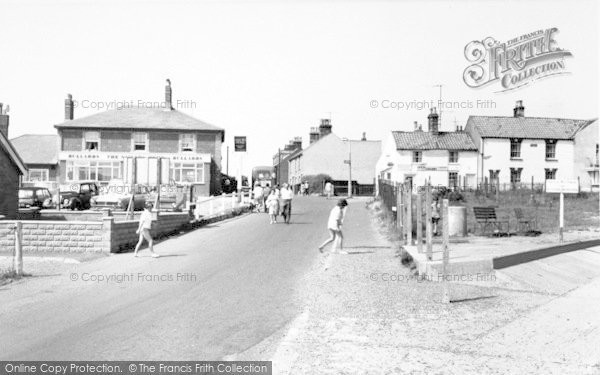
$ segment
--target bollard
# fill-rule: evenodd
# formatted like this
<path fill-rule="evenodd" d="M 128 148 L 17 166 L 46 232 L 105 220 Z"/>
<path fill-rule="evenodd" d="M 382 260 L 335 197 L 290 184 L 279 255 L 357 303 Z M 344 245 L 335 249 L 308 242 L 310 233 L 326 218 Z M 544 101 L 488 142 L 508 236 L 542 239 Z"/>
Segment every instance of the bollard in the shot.
<path fill-rule="evenodd" d="M 15 247 L 14 264 L 14 268 L 17 276 L 21 276 L 23 273 L 23 260 L 22 249 L 23 237 L 22 222 L 18 221 L 15 226 Z"/>
<path fill-rule="evenodd" d="M 448 275 L 449 251 L 449 208 L 448 210 L 449 203 L 448 199 L 443 199 L 442 207 L 443 233 L 443 260 L 442 264 L 443 282 L 444 287 L 442 300 L 445 304 L 450 302 L 450 297 Z"/>

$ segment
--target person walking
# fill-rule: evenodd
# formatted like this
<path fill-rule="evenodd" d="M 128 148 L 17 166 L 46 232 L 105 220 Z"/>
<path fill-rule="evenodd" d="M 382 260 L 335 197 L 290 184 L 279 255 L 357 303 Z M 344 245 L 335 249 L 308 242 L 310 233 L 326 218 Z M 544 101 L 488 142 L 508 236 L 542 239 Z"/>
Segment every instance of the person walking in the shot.
<path fill-rule="evenodd" d="M 333 194 L 334 191 L 332 190 L 334 189 L 333 184 L 329 181 L 327 181 L 325 185 L 325 193 L 327 197 L 327 199 L 331 199 L 330 198 Z"/>
<path fill-rule="evenodd" d="M 284 183 L 280 193 L 281 198 L 282 202 L 282 206 L 281 213 L 283 217 L 286 224 L 289 224 L 291 219 L 291 211 L 292 207 L 293 191 L 286 182 Z"/>
<path fill-rule="evenodd" d="M 264 202 L 263 197 L 263 188 L 261 187 L 259 182 L 255 182 L 253 193 L 255 206 L 254 212 L 261 212 L 263 203 Z"/>
<path fill-rule="evenodd" d="M 277 217 L 279 210 L 279 199 L 277 195 L 275 190 L 272 190 L 267 198 L 265 206 L 267 207 L 270 218 L 270 224 L 278 223 L 277 222 Z"/>
<path fill-rule="evenodd" d="M 343 222 L 346 212 L 346 208 L 348 204 L 346 199 L 340 199 L 337 204 L 330 212 L 327 227 L 330 233 L 330 237 L 323 243 L 318 248 L 321 253 L 323 253 L 323 248 L 330 243 L 334 242 L 331 253 L 347 254 L 347 252 L 343 251 L 343 239 L 342 226 Z"/>
<path fill-rule="evenodd" d="M 149 249 L 152 254 L 151 256 L 156 258 L 159 257 L 159 254 L 155 253 L 153 247 L 153 240 L 150 232 L 151 228 L 152 220 L 152 212 L 153 204 L 148 201 L 145 204 L 145 208 L 140 217 L 138 228 L 135 234 L 139 234 L 139 239 L 134 251 L 134 257 L 138 257 L 138 252 L 145 238 L 148 243 Z"/>
<path fill-rule="evenodd" d="M 268 213 L 267 200 L 268 199 L 270 195 L 272 190 L 270 186 L 268 185 L 266 185 L 263 189 L 263 194 L 262 196 L 263 200 L 263 204 L 264 212 L 267 213 Z"/>

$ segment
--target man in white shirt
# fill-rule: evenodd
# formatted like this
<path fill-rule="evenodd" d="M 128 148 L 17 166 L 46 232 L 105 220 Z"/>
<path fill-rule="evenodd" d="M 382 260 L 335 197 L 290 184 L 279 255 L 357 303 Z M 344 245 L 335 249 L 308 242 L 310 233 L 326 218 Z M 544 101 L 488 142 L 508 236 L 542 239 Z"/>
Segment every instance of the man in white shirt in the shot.
<path fill-rule="evenodd" d="M 282 203 L 281 208 L 282 215 L 286 224 L 290 224 L 291 214 L 291 206 L 293 195 L 293 191 L 286 182 L 284 183 L 282 188 L 280 191 L 280 195 Z"/>

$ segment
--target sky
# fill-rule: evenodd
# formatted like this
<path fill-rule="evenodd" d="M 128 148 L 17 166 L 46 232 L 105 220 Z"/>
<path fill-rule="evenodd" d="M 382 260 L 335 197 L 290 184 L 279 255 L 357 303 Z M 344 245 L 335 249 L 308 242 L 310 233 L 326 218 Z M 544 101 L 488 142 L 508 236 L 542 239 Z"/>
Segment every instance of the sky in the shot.
<path fill-rule="evenodd" d="M 295 136 L 302 136 L 306 148 L 310 127 L 318 126 L 321 118 L 330 118 L 336 135 L 358 140 L 365 131 L 368 140 L 388 138 L 391 130 L 412 130 L 414 120 L 426 126 L 429 108 L 417 104 L 439 100 L 441 88 L 442 101 L 460 103 L 442 111 L 442 130 L 452 130 L 458 125 L 464 126 L 469 115 L 510 116 L 516 100 L 523 100 L 526 116 L 586 119 L 598 117 L 598 10 L 596 1 L 260 1 L 88 1 L 60 0 L 51 2 L 0 0 L 0 29 L 2 37 L 0 60 L 0 101 L 10 105 L 10 139 L 23 134 L 55 134 L 54 125 L 64 120 L 64 97 L 70 92 L 79 105 L 75 110 L 75 118 L 97 113 L 101 103 L 132 101 L 155 102 L 164 100 L 165 78 L 171 79 L 177 109 L 226 130 L 223 165 L 226 165 L 226 145 L 232 146 L 234 136 L 248 136 L 248 153 L 231 156 L 230 175 L 242 164 L 245 173 L 253 166 L 271 164 L 273 154 Z M 558 28 L 555 38 L 558 46 L 573 53 L 565 62 L 568 73 L 539 80 L 521 88 L 501 93 L 498 83 L 478 88 L 467 87 L 462 74 L 470 64 L 463 53 L 468 42 L 494 36 L 500 43 L 540 29 Z M 391 107 L 393 103 L 404 103 L 400 109 Z"/>

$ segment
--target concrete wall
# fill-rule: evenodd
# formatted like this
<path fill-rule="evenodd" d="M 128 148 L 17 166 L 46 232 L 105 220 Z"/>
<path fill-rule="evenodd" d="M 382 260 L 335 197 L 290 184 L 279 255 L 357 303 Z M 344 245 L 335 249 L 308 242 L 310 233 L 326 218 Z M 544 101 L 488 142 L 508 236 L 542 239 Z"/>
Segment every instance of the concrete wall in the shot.
<path fill-rule="evenodd" d="M 100 217 L 96 215 L 93 221 L 59 221 L 39 220 L 21 221 L 23 226 L 23 253 L 41 253 L 85 252 L 89 253 L 98 252 L 104 253 L 120 251 L 131 247 L 136 244 L 139 236 L 135 232 L 138 225 L 138 220 L 117 221 L 111 216 Z M 186 213 L 154 213 L 154 219 L 151 232 L 154 237 L 171 234 L 189 225 L 191 217 Z M 4 220 L 0 222 L 0 245 L 4 251 L 10 252 L 14 251 L 15 238 L 14 229 L 16 221 Z"/>

